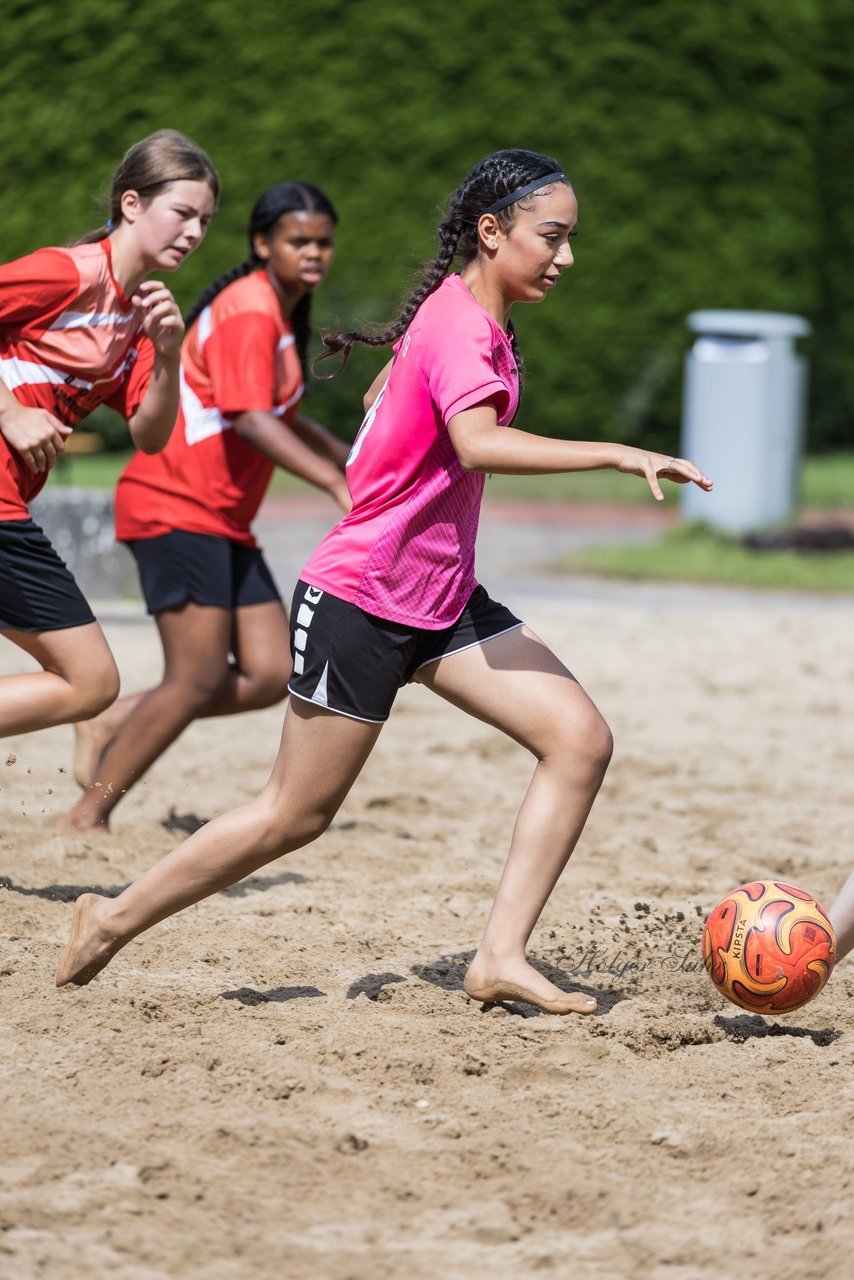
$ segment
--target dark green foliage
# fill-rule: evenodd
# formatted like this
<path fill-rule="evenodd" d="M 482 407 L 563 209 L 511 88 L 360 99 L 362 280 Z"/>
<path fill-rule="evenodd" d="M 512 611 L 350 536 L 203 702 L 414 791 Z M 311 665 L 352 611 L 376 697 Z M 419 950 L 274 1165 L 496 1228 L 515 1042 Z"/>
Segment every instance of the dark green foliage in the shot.
<path fill-rule="evenodd" d="M 849 439 L 854 410 L 854 145 L 854 8 L 845 0 L 721 0 L 710 6 L 683 0 L 543 0 L 503 9 L 479 0 L 406 6 L 387 0 L 296 0 L 178 6 L 164 0 L 80 0 L 39 4 L 7 3 L 0 32 L 4 181 L 0 196 L 2 255 L 9 259 L 44 243 L 66 241 L 101 220 L 91 195 L 104 187 L 124 148 L 155 127 L 179 127 L 208 148 L 223 177 L 224 195 L 208 241 L 172 282 L 185 309 L 210 280 L 245 255 L 244 228 L 253 199 L 272 182 L 303 177 L 326 189 L 341 213 L 336 263 L 314 306 L 319 322 L 386 321 L 433 244 L 432 234 L 443 199 L 481 155 L 503 146 L 525 146 L 559 156 L 574 181 L 581 209 L 575 268 L 543 306 L 517 309 L 516 320 L 527 361 L 527 388 L 520 422 L 541 432 L 582 437 L 609 437 L 677 447 L 686 313 L 699 307 L 740 307 L 797 312 L 814 321 L 811 444 L 816 448 Z M 386 356 L 359 350 L 344 377 L 314 389 L 308 410 L 348 437 L 361 418 L 360 394 Z"/>

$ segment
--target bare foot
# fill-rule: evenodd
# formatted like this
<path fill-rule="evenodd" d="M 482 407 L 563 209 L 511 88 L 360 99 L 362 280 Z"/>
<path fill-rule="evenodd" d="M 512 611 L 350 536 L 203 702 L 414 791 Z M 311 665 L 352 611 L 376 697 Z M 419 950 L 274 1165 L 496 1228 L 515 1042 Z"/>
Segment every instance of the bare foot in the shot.
<path fill-rule="evenodd" d="M 93 801 L 91 788 L 58 822 L 59 829 L 77 831 L 88 835 L 103 836 L 109 835 L 109 815 L 100 815 Z"/>
<path fill-rule="evenodd" d="M 60 987 L 68 984 L 85 985 L 104 967 L 123 944 L 120 939 L 101 928 L 98 921 L 110 899 L 91 893 L 80 895 L 74 905 L 70 937 L 57 969 L 56 985 Z"/>
<path fill-rule="evenodd" d="M 75 804 L 59 821 L 58 825 L 61 830 L 72 830 L 92 835 L 109 835 L 109 817 L 114 805 L 112 801 L 113 791 L 110 783 L 105 787 L 100 782 L 96 782 L 88 788 Z"/>
<path fill-rule="evenodd" d="M 122 697 L 94 718 L 74 724 L 75 740 L 73 759 L 73 775 L 80 786 L 85 790 L 92 785 L 105 755 L 116 737 L 145 694 L 141 692 Z"/>
<path fill-rule="evenodd" d="M 97 836 L 106 836 L 111 834 L 107 820 L 93 822 L 77 817 L 74 808 L 60 819 L 57 825 L 59 830 L 75 831 L 83 834 Z"/>
<path fill-rule="evenodd" d="M 75 737 L 73 756 L 73 775 L 79 786 L 85 790 L 92 785 L 102 758 L 112 738 L 111 732 L 101 722 L 102 716 L 91 720 L 78 722 L 73 725 Z"/>
<path fill-rule="evenodd" d="M 497 964 L 491 972 L 476 956 L 466 975 L 463 988 L 470 999 L 483 1003 L 497 1003 L 505 1001 L 522 1001 L 549 1013 L 563 1015 L 571 1013 L 589 1015 L 596 1011 L 597 1003 L 594 998 L 578 992 L 566 992 L 557 987 L 524 960 Z"/>

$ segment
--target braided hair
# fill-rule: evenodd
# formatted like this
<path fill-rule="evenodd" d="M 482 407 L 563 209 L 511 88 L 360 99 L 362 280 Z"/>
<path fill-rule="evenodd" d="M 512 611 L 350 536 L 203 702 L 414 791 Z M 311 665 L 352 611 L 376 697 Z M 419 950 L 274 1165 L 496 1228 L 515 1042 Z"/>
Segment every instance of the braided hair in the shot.
<path fill-rule="evenodd" d="M 440 249 L 433 261 L 428 265 L 420 282 L 404 302 L 396 318 L 388 325 L 377 330 L 324 331 L 322 335 L 324 346 L 313 365 L 334 354 L 342 358 L 337 372 L 346 367 L 354 342 L 377 347 L 392 344 L 403 335 L 421 305 L 449 274 L 456 258 L 463 268 L 473 261 L 479 254 L 478 220 L 491 205 L 540 178 L 561 171 L 558 162 L 541 154 L 521 149 L 509 149 L 490 154 L 474 167 L 450 198 L 445 216 L 437 228 Z M 536 193 L 511 203 L 494 215 L 500 226 L 506 233 L 515 221 L 516 208 L 531 209 Z M 509 336 L 518 360 L 516 341 L 511 323 Z M 542 192 L 547 193 L 551 188 L 544 185 Z"/>
<path fill-rule="evenodd" d="M 266 239 L 271 236 L 280 218 L 291 212 L 319 213 L 328 216 L 335 225 L 339 219 L 332 203 L 320 189 L 310 183 L 297 181 L 280 183 L 266 190 L 257 200 L 252 210 L 247 230 L 249 249 L 246 259 L 221 275 L 203 292 L 185 317 L 187 329 L 224 289 L 233 282 L 259 269 L 264 263 L 255 248 L 255 237 L 260 235 Z M 296 348 L 303 371 L 303 379 L 307 380 L 308 349 L 310 337 L 311 292 L 307 292 L 298 300 L 291 318 Z"/>

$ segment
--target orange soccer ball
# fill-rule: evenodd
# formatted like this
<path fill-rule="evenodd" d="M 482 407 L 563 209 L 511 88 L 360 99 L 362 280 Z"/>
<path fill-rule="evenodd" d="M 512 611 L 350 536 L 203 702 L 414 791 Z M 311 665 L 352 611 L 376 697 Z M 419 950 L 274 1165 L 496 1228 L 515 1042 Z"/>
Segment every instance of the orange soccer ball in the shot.
<path fill-rule="evenodd" d="M 831 973 L 836 957 L 836 938 L 827 914 L 811 895 L 789 884 L 771 880 L 747 883 L 727 894 L 708 916 L 703 933 L 703 957 L 710 979 L 725 997 L 745 1010 L 770 1014 L 790 1012 L 803 1006 L 821 991 Z"/>

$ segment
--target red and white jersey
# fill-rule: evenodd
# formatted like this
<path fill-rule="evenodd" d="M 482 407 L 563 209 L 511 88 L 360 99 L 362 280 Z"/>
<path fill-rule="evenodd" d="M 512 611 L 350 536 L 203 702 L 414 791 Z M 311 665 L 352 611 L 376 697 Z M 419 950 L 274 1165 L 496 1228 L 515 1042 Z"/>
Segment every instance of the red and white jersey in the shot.
<path fill-rule="evenodd" d="M 250 528 L 276 465 L 233 429 L 234 420 L 242 413 L 262 410 L 283 418 L 283 431 L 297 408 L 303 392 L 302 372 L 292 330 L 282 314 L 280 302 L 263 268 L 228 285 L 198 317 L 185 339 L 181 357 L 181 405 L 177 424 L 165 449 L 157 455 L 136 454 L 119 478 L 115 502 L 116 537 L 123 541 L 154 537 L 176 530 L 224 536 L 249 546 L 256 545 Z"/>
<path fill-rule="evenodd" d="M 127 419 L 133 415 L 145 395 L 154 361 L 154 347 L 142 331 L 140 314 L 123 292 L 112 274 L 110 240 L 67 248 L 46 248 L 0 267 L 0 378 L 24 406 L 44 408 L 72 428 L 104 402 Z M 18 453 L 0 436 L 0 520 L 27 519 L 27 503 L 42 489 L 48 473 L 31 474 Z"/>

